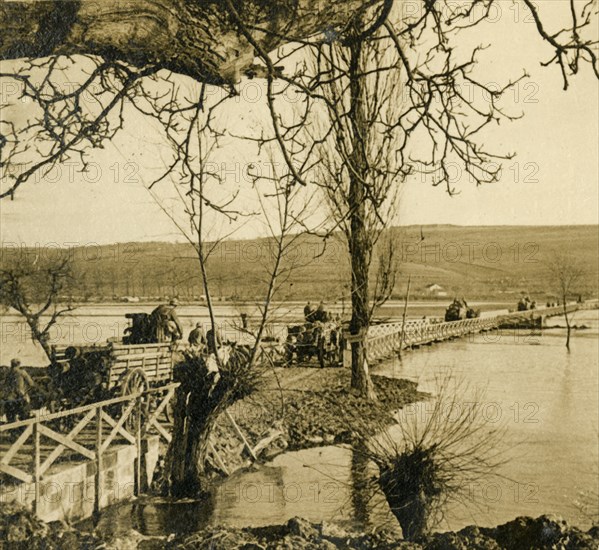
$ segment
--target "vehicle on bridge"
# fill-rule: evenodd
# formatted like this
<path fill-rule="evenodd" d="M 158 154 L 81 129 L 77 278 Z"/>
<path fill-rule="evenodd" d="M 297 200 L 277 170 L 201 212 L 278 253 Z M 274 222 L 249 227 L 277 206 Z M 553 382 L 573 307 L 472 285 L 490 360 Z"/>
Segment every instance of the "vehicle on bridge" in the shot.
<path fill-rule="evenodd" d="M 532 310 L 536 309 L 536 303 L 535 301 L 531 301 L 529 297 L 527 295 L 526 297 L 522 297 L 519 301 L 517 305 L 517 311 L 525 311 Z"/>
<path fill-rule="evenodd" d="M 287 337 L 285 345 L 286 351 L 286 365 L 291 365 L 295 359 L 299 364 L 304 363 L 316 357 L 321 367 L 329 367 L 338 366 L 342 360 L 342 333 L 340 325 L 333 321 L 317 322 L 307 322 L 302 325 L 288 325 L 287 330 Z"/>
<path fill-rule="evenodd" d="M 455 321 L 480 317 L 480 310 L 476 310 L 468 306 L 465 299 L 460 300 L 456 298 L 448 307 L 446 310 L 444 319 L 446 322 Z"/>

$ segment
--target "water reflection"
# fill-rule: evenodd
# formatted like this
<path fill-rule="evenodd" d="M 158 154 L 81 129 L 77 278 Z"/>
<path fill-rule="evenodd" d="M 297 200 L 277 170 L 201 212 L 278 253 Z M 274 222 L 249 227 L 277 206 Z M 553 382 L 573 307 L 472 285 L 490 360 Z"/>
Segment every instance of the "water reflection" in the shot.
<path fill-rule="evenodd" d="M 373 489 L 370 480 L 372 473 L 369 471 L 371 466 L 369 461 L 366 447 L 362 444 L 356 444 L 352 450 L 351 459 L 351 469 L 350 473 L 351 479 L 351 501 L 356 524 L 363 528 L 369 525 L 370 521 L 370 515 L 371 501 Z"/>

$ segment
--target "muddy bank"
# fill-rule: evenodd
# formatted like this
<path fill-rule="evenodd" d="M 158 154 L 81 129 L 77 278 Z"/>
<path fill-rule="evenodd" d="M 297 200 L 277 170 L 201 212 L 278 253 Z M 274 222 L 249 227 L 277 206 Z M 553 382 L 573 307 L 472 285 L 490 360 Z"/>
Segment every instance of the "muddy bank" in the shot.
<path fill-rule="evenodd" d="M 487 550 L 529 550 L 557 548 L 565 550 L 595 550 L 599 542 L 599 528 L 595 527 L 586 532 L 570 526 L 561 518 L 549 516 L 536 518 L 520 517 L 503 525 L 493 528 L 467 527 L 458 532 L 436 533 L 416 542 L 399 541 L 393 533 L 384 530 L 373 533 L 363 533 L 347 531 L 333 524 L 314 524 L 300 518 L 294 518 L 284 525 L 257 528 L 235 529 L 215 528 L 192 535 L 164 542 L 164 548 L 192 550 L 198 549 L 224 550 L 233 548 L 280 549 L 287 548 L 300 549 L 381 549 L 428 550 L 464 550 L 468 549 Z"/>
<path fill-rule="evenodd" d="M 102 542 L 95 536 L 82 532 L 59 523 L 47 524 L 37 518 L 29 511 L 13 503 L 0 503 L 0 550 L 77 550 L 84 548 L 89 550 L 104 547 Z"/>
<path fill-rule="evenodd" d="M 235 528 L 213 527 L 188 535 L 175 537 L 171 535 L 147 537 L 133 531 L 124 536 L 109 540 L 102 540 L 95 536 L 83 533 L 58 523 L 46 524 L 36 519 L 30 512 L 11 505 L 4 505 L 0 511 L 0 549 L 55 550 L 77 550 L 84 547 L 89 550 L 130 549 L 155 550 L 162 549 L 181 550 L 278 549 L 318 550 L 351 549 L 456 550 L 534 550 L 549 549 L 572 550 L 595 550 L 599 545 L 599 526 L 595 526 L 586 532 L 570 526 L 561 518 L 554 516 L 542 516 L 538 518 L 520 517 L 494 528 L 470 526 L 456 532 L 436 533 L 415 542 L 406 542 L 390 530 L 363 532 L 348 530 L 333 523 L 312 523 L 301 518 L 292 518 L 286 524 L 255 528 Z"/>
<path fill-rule="evenodd" d="M 298 450 L 335 443 L 350 443 L 356 439 L 359 431 L 373 433 L 395 422 L 393 413 L 406 405 L 428 397 L 417 390 L 416 382 L 379 376 L 371 376 L 379 399 L 375 403 L 361 398 L 350 391 L 350 373 L 348 369 L 284 368 L 270 374 L 262 389 L 234 405 L 228 410 L 253 447 L 258 446 L 257 455 L 260 460 L 269 460 L 285 450 Z M 212 465 L 215 472 L 222 470 L 222 462 L 230 472 L 248 464 L 248 452 L 231 425 L 224 416 L 219 421 L 212 443 L 219 453 L 219 460 L 214 460 Z"/>

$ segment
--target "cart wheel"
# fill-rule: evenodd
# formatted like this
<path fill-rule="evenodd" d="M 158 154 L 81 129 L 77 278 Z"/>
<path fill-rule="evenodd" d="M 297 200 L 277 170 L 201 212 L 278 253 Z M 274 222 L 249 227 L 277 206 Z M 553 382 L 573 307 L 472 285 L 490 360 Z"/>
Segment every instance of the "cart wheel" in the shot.
<path fill-rule="evenodd" d="M 144 370 L 138 367 L 128 371 L 121 385 L 121 395 L 125 396 L 143 392 L 148 389 L 148 382 Z M 125 423 L 125 429 L 131 433 L 134 433 L 137 427 L 139 412 L 136 407 L 130 414 Z M 147 398 L 142 401 L 141 410 L 141 420 L 142 426 L 149 413 L 149 402 Z M 129 403 L 124 403 L 123 408 L 127 407 Z"/>
<path fill-rule="evenodd" d="M 142 392 L 148 388 L 147 378 L 145 373 L 139 366 L 127 372 L 125 377 L 121 386 L 121 393 L 123 396 Z"/>
<path fill-rule="evenodd" d="M 177 399 L 177 395 L 175 393 L 169 401 L 164 409 L 164 415 L 168 423 L 173 424 L 174 422 L 174 411 L 175 399 Z"/>

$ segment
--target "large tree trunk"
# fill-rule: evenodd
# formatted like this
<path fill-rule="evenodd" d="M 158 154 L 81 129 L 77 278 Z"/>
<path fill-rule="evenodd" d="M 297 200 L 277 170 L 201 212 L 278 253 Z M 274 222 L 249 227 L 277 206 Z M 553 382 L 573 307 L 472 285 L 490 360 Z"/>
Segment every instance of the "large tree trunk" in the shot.
<path fill-rule="evenodd" d="M 37 58 L 52 55 L 88 54 L 124 61 L 136 66 L 156 65 L 204 82 L 216 84 L 236 83 L 253 62 L 257 52 L 239 30 L 224 1 L 195 0 L 3 0 L 0 4 L 0 59 Z M 351 19 L 382 0 L 335 0 L 327 3 L 317 0 L 262 0 L 253 2 L 234 1 L 234 6 L 256 43 L 265 51 L 271 51 L 283 43 L 299 38 L 308 38 L 327 29 L 345 27 Z M 259 31 L 252 27 L 259 27 L 267 32 Z"/>
<path fill-rule="evenodd" d="M 208 488 L 206 468 L 210 437 L 220 415 L 236 401 L 245 397 L 258 386 L 260 379 L 260 369 L 249 366 L 250 354 L 248 350 L 238 346 L 232 351 L 229 359 L 225 364 L 221 364 L 219 376 L 215 378 L 207 369 L 204 356 L 188 356 L 175 367 L 175 380 L 181 383 L 177 390 L 174 413 L 173 439 L 170 444 L 167 454 L 164 481 L 170 495 L 178 497 L 196 497 L 205 493 Z"/>
<path fill-rule="evenodd" d="M 360 71 L 361 42 L 357 41 L 350 46 L 350 60 L 349 73 L 351 96 L 350 118 L 353 132 L 352 141 L 350 184 L 348 198 L 348 204 L 350 212 L 350 230 L 348 235 L 351 269 L 352 318 L 350 324 L 350 332 L 360 337 L 351 343 L 352 369 L 351 387 L 359 392 L 360 396 L 370 399 L 377 399 L 369 373 L 365 345 L 370 324 L 369 295 L 369 271 L 372 253 L 372 245 L 366 223 L 366 191 L 365 186 L 368 168 L 364 144 L 364 140 L 369 130 L 365 112 L 363 82 Z"/>
<path fill-rule="evenodd" d="M 205 468 L 208 450 L 209 439 L 219 414 L 220 410 L 214 410 L 197 400 L 206 398 L 205 392 L 193 392 L 187 393 L 187 389 L 182 386 L 177 392 L 174 414 L 173 440 L 169 448 L 169 455 L 167 459 L 169 486 L 169 493 L 176 497 L 195 497 L 207 491 Z"/>

